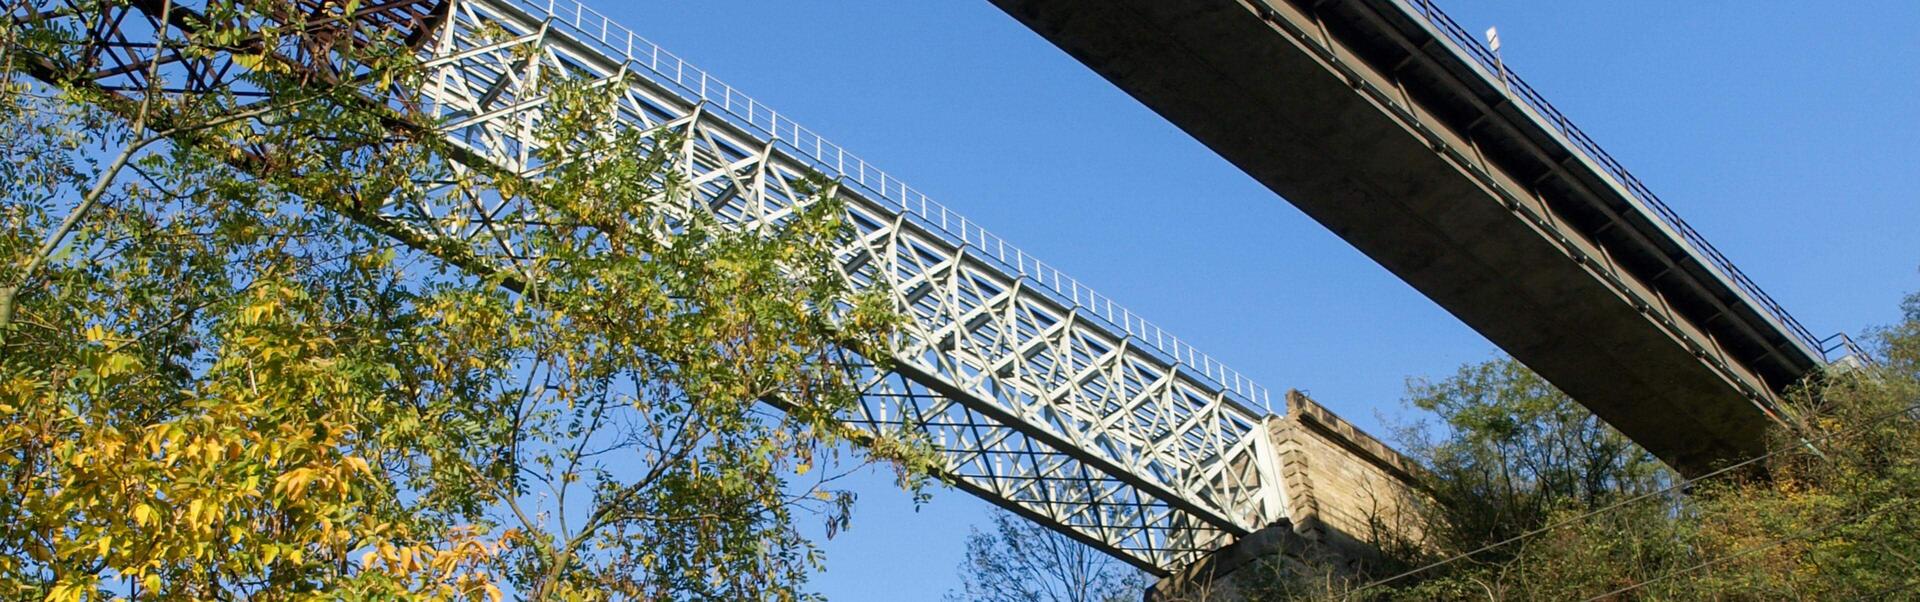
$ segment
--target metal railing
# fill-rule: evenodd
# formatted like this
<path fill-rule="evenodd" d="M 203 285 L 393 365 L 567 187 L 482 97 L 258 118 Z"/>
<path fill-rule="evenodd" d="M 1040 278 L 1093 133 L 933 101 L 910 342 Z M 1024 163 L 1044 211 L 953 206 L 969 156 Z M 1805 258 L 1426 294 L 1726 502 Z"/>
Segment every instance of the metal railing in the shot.
<path fill-rule="evenodd" d="M 1873 357 L 1847 333 L 1840 332 L 1820 340 L 1822 354 L 1836 362 L 1852 361 L 1868 364 L 1874 363 Z"/>
<path fill-rule="evenodd" d="M 1395 0 L 1408 6 L 1412 13 L 1422 17 L 1475 60 L 1480 66 L 1572 143 L 1584 154 L 1597 164 L 1639 201 L 1652 209 L 1662 222 L 1680 234 L 1685 244 L 1706 258 L 1712 268 L 1718 271 L 1748 297 L 1788 330 L 1789 334 L 1810 350 L 1829 358 L 1818 339 L 1645 185 L 1568 118 L 1518 76 L 1504 66 L 1492 52 L 1449 17 L 1431 0 Z"/>
<path fill-rule="evenodd" d="M 680 90 L 692 100 L 704 102 L 736 124 L 764 135 L 830 175 L 835 175 L 867 192 L 874 201 L 890 206 L 958 245 L 972 248 L 1013 274 L 1035 284 L 1071 308 L 1100 319 L 1168 361 L 1215 384 L 1240 401 L 1257 405 L 1272 414 L 1269 390 L 1083 284 L 1035 258 L 840 147 L 638 35 L 577 0 L 513 0 L 536 19 L 544 19 L 597 50 L 646 71 L 637 73 Z"/>

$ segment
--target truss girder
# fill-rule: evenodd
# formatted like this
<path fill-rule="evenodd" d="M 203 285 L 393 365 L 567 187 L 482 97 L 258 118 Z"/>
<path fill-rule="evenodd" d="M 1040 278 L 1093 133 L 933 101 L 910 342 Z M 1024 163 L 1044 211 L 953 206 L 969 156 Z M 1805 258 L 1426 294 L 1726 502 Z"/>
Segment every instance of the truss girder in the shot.
<path fill-rule="evenodd" d="M 1279 472 L 1269 453 L 1263 413 L 1252 408 L 1265 391 L 1112 305 L 1024 255 L 953 215 L 904 201 L 906 186 L 868 176 L 870 168 L 698 71 L 582 7 L 521 0 L 447 0 L 408 3 L 403 17 L 425 34 L 418 45 L 428 72 L 420 91 L 442 137 L 489 167 L 536 178 L 542 170 L 533 143 L 547 97 L 541 83 L 562 76 L 618 89 L 618 114 L 606 131 L 628 128 L 679 143 L 670 165 L 698 203 L 742 228 L 783 221 L 810 198 L 803 181 L 815 170 L 836 178 L 854 232 L 836 252 L 843 272 L 857 287 L 885 290 L 909 319 L 889 344 L 893 369 L 880 373 L 866 365 L 852 366 L 868 383 L 862 403 L 843 420 L 869 430 L 912 428 L 924 432 L 943 453 L 945 472 L 959 487 L 1149 570 L 1164 573 L 1285 516 Z M 543 224 L 519 200 L 448 184 L 427 198 L 391 202 L 372 217 L 429 240 L 458 243 L 502 271 L 534 260 L 520 243 Z M 114 59 L 103 63 L 101 87 L 140 87 L 124 30 L 98 38 L 116 42 Z M 196 73 L 233 68 L 228 61 L 188 65 Z"/>

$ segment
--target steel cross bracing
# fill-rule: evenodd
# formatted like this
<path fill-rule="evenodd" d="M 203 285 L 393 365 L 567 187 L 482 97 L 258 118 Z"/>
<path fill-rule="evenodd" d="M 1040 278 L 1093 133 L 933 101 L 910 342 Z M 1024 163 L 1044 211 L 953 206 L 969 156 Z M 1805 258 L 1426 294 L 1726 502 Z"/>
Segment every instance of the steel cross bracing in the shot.
<path fill-rule="evenodd" d="M 743 228 L 781 220 L 809 198 L 799 183 L 815 170 L 836 178 L 856 234 L 837 252 L 844 273 L 857 287 L 883 287 L 911 319 L 890 343 L 894 369 L 882 374 L 865 365 L 848 366 L 866 378 L 865 396 L 844 421 L 867 429 L 921 428 L 942 452 L 947 475 L 966 490 L 1156 573 L 1168 572 L 1285 516 L 1279 471 L 1266 434 L 1265 390 L 818 137 L 581 5 L 521 0 L 409 1 L 386 3 L 369 10 L 394 27 L 410 28 L 428 75 L 420 91 L 441 135 L 490 168 L 539 178 L 532 144 L 546 98 L 541 84 L 559 75 L 619 89 L 619 122 L 607 124 L 681 142 L 671 166 L 685 178 L 696 202 Z M 503 270 L 530 259 L 517 245 L 539 224 L 509 199 L 448 185 L 426 200 L 394 201 L 361 219 L 440 249 L 449 241 Z M 139 24 L 121 15 L 96 39 L 114 59 L 92 84 L 107 90 L 140 89 L 142 42 L 128 40 Z M 230 62 L 164 59 L 171 77 L 233 68 Z M 153 3 L 134 2 L 128 14 L 144 10 L 146 28 L 160 28 Z"/>
<path fill-rule="evenodd" d="M 793 185 L 814 168 L 844 178 L 841 192 L 857 234 L 838 254 L 848 277 L 858 286 L 883 285 L 912 319 L 891 344 L 896 370 L 872 376 L 862 404 L 846 421 L 870 428 L 891 428 L 903 421 L 926 430 L 945 455 L 947 472 L 968 489 L 1148 567 L 1168 570 L 1282 515 L 1276 470 L 1265 461 L 1262 415 L 1230 397 L 1233 393 L 1182 365 L 1002 261 L 1007 247 L 995 239 L 942 230 L 883 194 L 891 179 L 867 177 L 865 163 L 824 162 L 825 144 L 702 73 L 693 85 L 683 61 L 656 62 L 659 51 L 595 15 L 574 3 L 571 19 L 557 19 L 545 8 L 515 1 L 455 1 L 426 58 L 435 68 L 424 93 L 444 119 L 447 137 L 509 170 L 530 170 L 527 142 L 539 117 L 541 70 L 621 86 L 622 114 L 631 128 L 681 134 L 685 145 L 676 162 L 701 203 L 743 223 L 780 219 L 802 198 Z M 619 38 L 618 55 L 603 42 Z"/>

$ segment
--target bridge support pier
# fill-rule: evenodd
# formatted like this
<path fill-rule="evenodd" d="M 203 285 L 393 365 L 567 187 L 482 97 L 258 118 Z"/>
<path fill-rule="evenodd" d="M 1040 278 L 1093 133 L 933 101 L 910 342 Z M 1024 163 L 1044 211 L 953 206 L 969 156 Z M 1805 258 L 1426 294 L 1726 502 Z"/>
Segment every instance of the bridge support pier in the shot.
<path fill-rule="evenodd" d="M 1311 566 L 1324 551 L 1325 547 L 1296 532 L 1290 521 L 1282 521 L 1247 536 L 1235 543 L 1211 554 L 1181 570 L 1158 581 L 1147 592 L 1145 602 L 1235 602 L 1252 599 L 1252 594 L 1274 577 L 1286 578 L 1282 571 L 1300 575 L 1308 574 Z"/>
<path fill-rule="evenodd" d="M 1282 477 L 1288 516 L 1163 578 L 1147 593 L 1148 602 L 1234 602 L 1254 599 L 1260 591 L 1290 583 L 1297 587 L 1311 587 L 1319 580 L 1353 575 L 1379 554 L 1377 544 L 1388 539 L 1417 543 L 1421 536 L 1417 507 L 1427 498 L 1420 492 L 1421 470 L 1416 464 L 1297 391 L 1288 392 L 1286 415 L 1269 418 L 1266 426 Z"/>

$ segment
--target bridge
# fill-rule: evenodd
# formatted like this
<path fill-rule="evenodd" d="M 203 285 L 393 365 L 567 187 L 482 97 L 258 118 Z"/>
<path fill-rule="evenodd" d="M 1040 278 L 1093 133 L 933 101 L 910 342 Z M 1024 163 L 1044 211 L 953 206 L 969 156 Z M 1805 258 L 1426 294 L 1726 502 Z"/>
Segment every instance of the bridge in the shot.
<path fill-rule="evenodd" d="M 921 428 L 945 458 L 942 470 L 958 487 L 1162 576 L 1276 524 L 1311 531 L 1345 499 L 1308 481 L 1372 487 L 1407 477 L 1398 456 L 1297 394 L 1275 415 L 1268 390 L 774 110 L 577 2 L 551 0 L 401 0 L 370 4 L 344 21 L 400 30 L 429 71 L 419 91 L 436 132 L 462 152 L 452 168 L 540 176 L 531 151 L 551 75 L 619 90 L 618 126 L 679 143 L 670 164 L 695 193 L 690 210 L 713 211 L 741 229 L 781 221 L 812 197 L 803 182 L 814 172 L 830 175 L 856 234 L 835 252 L 850 283 L 885 290 L 911 320 L 889 344 L 890 370 L 850 365 L 867 380 L 862 404 L 841 419 L 861 429 Z M 1696 471 L 1758 448 L 1760 430 L 1783 421 L 1779 390 L 1824 363 L 1818 343 L 1643 187 L 1514 77 L 1488 70 L 1483 51 L 1427 3 L 1363 0 L 1295 4 L 1227 1 L 998 2 L 1003 8 L 1241 166 L 1682 470 Z M 509 199 L 448 185 L 428 199 L 337 210 L 403 242 L 479 272 L 507 270 L 530 258 L 516 246 L 542 227 Z M 146 69 L 163 68 L 177 81 L 246 69 L 231 56 L 187 57 L 154 49 L 157 34 L 201 27 L 193 6 L 130 0 L 92 30 L 85 65 L 41 65 L 36 75 L 129 98 L 147 90 Z M 77 4 L 47 0 L 35 18 L 75 19 Z M 1367 466 L 1355 476 L 1311 471 L 1330 462 Z"/>
<path fill-rule="evenodd" d="M 996 5 L 1198 139 L 1426 295 L 1684 475 L 1762 453 L 1766 428 L 1791 423 L 1779 393 L 1826 364 L 1826 348 L 1650 190 L 1429 0 L 1115 0 L 1075 2 L 993 0 Z"/>

